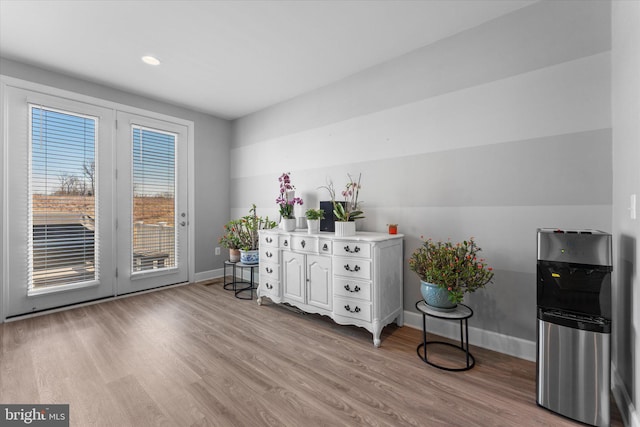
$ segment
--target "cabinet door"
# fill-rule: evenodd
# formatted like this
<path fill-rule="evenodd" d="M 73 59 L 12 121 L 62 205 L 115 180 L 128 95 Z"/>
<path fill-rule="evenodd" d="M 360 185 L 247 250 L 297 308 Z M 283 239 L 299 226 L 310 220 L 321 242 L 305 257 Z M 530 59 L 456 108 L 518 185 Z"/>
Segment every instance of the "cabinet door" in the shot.
<path fill-rule="evenodd" d="M 331 268 L 331 259 L 327 257 L 312 255 L 307 255 L 307 264 L 308 268 L 307 272 L 308 284 L 308 299 L 307 304 L 329 310 L 331 310 L 332 306 Z"/>
<path fill-rule="evenodd" d="M 282 251 L 282 269 L 283 297 L 289 300 L 302 303 L 305 303 L 305 255 L 286 251 Z"/>

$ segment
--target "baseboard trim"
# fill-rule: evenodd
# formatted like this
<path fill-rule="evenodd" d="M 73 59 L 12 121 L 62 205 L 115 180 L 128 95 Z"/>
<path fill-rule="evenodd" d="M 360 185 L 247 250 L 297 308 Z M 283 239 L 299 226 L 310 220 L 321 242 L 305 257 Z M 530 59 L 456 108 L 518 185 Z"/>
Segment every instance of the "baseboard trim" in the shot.
<path fill-rule="evenodd" d="M 211 270 L 195 273 L 194 278 L 194 282 L 199 282 L 206 281 L 218 278 L 223 277 L 224 273 L 222 268 Z"/>
<path fill-rule="evenodd" d="M 536 361 L 536 342 L 527 340 L 477 328 L 469 327 L 469 340 L 470 344 L 476 346 L 499 352 L 530 361 Z M 429 318 L 428 322 L 429 328 L 428 332 L 452 339 L 459 339 L 460 335 L 459 327 L 457 322 L 447 321 L 433 318 Z M 404 325 L 421 330 L 422 328 L 422 315 L 414 312 L 404 311 Z"/>
<path fill-rule="evenodd" d="M 624 425 L 630 427 L 640 427 L 640 421 L 639 416 L 634 406 L 630 396 L 621 377 L 616 364 L 612 362 L 612 382 L 611 386 L 614 398 L 614 399 L 622 417 Z"/>

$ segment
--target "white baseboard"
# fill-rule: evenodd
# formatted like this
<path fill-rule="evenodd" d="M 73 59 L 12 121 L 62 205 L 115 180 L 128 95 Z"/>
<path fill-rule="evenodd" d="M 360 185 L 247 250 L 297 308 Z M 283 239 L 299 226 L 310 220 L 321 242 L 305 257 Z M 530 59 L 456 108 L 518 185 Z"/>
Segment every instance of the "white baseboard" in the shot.
<path fill-rule="evenodd" d="M 202 272 L 195 273 L 193 282 L 198 282 L 210 280 L 218 278 L 223 277 L 224 273 L 222 268 L 218 268 L 220 269 L 216 269 Z"/>
<path fill-rule="evenodd" d="M 196 282 L 206 281 L 214 279 L 224 277 L 224 268 L 220 268 L 203 272 L 196 273 L 193 282 L 198 283 Z M 237 268 L 236 275 L 239 278 L 246 281 L 250 280 L 250 271 L 246 268 Z M 258 281 L 258 271 L 254 271 L 254 282 L 257 283 Z M 231 272 L 228 273 L 231 274 Z"/>
<path fill-rule="evenodd" d="M 640 417 L 634 406 L 630 396 L 621 378 L 616 364 L 612 363 L 612 377 L 611 386 L 614 398 L 622 416 L 624 425 L 628 427 L 640 427 Z"/>
<path fill-rule="evenodd" d="M 480 329 L 479 328 L 469 327 L 469 344 L 531 361 L 536 361 L 536 342 Z M 432 318 L 428 318 L 428 332 L 445 337 L 459 340 L 460 334 L 459 323 Z M 404 311 L 404 325 L 421 330 L 422 328 L 422 315 L 414 312 Z"/>

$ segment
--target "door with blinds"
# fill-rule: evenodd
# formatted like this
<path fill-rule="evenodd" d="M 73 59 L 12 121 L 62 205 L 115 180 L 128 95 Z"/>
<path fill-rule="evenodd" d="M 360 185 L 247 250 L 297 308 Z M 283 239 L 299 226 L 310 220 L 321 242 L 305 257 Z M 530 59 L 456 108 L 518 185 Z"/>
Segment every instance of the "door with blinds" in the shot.
<path fill-rule="evenodd" d="M 117 160 L 118 167 L 117 180 L 118 207 L 117 246 L 117 293 L 123 294 L 165 285 L 184 282 L 188 279 L 187 246 L 187 226 L 189 219 L 187 213 L 187 126 L 122 112 L 117 112 L 117 137 L 118 141 Z"/>
<path fill-rule="evenodd" d="M 6 219 L 8 242 L 5 316 L 10 317 L 188 281 L 187 185 L 188 126 L 119 112 L 112 109 L 17 88 L 7 87 L 7 204 Z"/>
<path fill-rule="evenodd" d="M 98 299 L 113 295 L 115 289 L 112 224 L 114 220 L 112 206 L 114 188 L 112 179 L 113 161 L 114 114 L 113 110 L 15 88 L 7 88 L 7 143 L 8 251 L 7 317 Z"/>

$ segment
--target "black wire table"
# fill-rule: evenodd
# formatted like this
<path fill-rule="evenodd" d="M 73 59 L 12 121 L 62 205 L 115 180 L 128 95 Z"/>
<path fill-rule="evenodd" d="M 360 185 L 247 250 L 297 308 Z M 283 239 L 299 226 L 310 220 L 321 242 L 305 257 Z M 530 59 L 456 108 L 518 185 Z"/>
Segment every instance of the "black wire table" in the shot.
<path fill-rule="evenodd" d="M 423 317 L 423 342 L 417 346 L 417 355 L 426 363 L 437 368 L 449 371 L 465 371 L 471 369 L 475 364 L 475 358 L 469 351 L 468 328 L 468 319 L 473 316 L 473 310 L 469 307 L 463 304 L 459 303 L 454 310 L 447 311 L 442 311 L 427 305 L 423 299 L 416 303 L 416 307 Z M 427 341 L 426 320 L 427 316 L 440 319 L 451 320 L 458 320 L 460 324 L 460 346 L 448 342 L 438 341 Z M 464 351 L 466 355 L 466 366 L 459 368 L 451 368 L 439 365 L 429 360 L 428 361 L 427 346 L 433 344 L 450 346 Z"/>
<path fill-rule="evenodd" d="M 234 291 L 235 297 L 239 299 L 252 300 L 253 298 L 253 291 L 257 288 L 254 279 L 254 269 L 260 266 L 257 264 L 246 264 L 239 262 L 232 262 L 228 260 L 224 262 L 224 279 L 223 288 L 226 290 Z M 244 280 L 244 269 L 250 269 L 250 280 L 248 281 Z M 227 281 L 227 267 L 231 267 L 232 272 L 231 277 L 231 281 Z M 236 269 L 240 269 L 240 278 L 239 281 L 236 275 L 237 271 Z M 243 293 L 249 291 L 249 296 Z"/>

